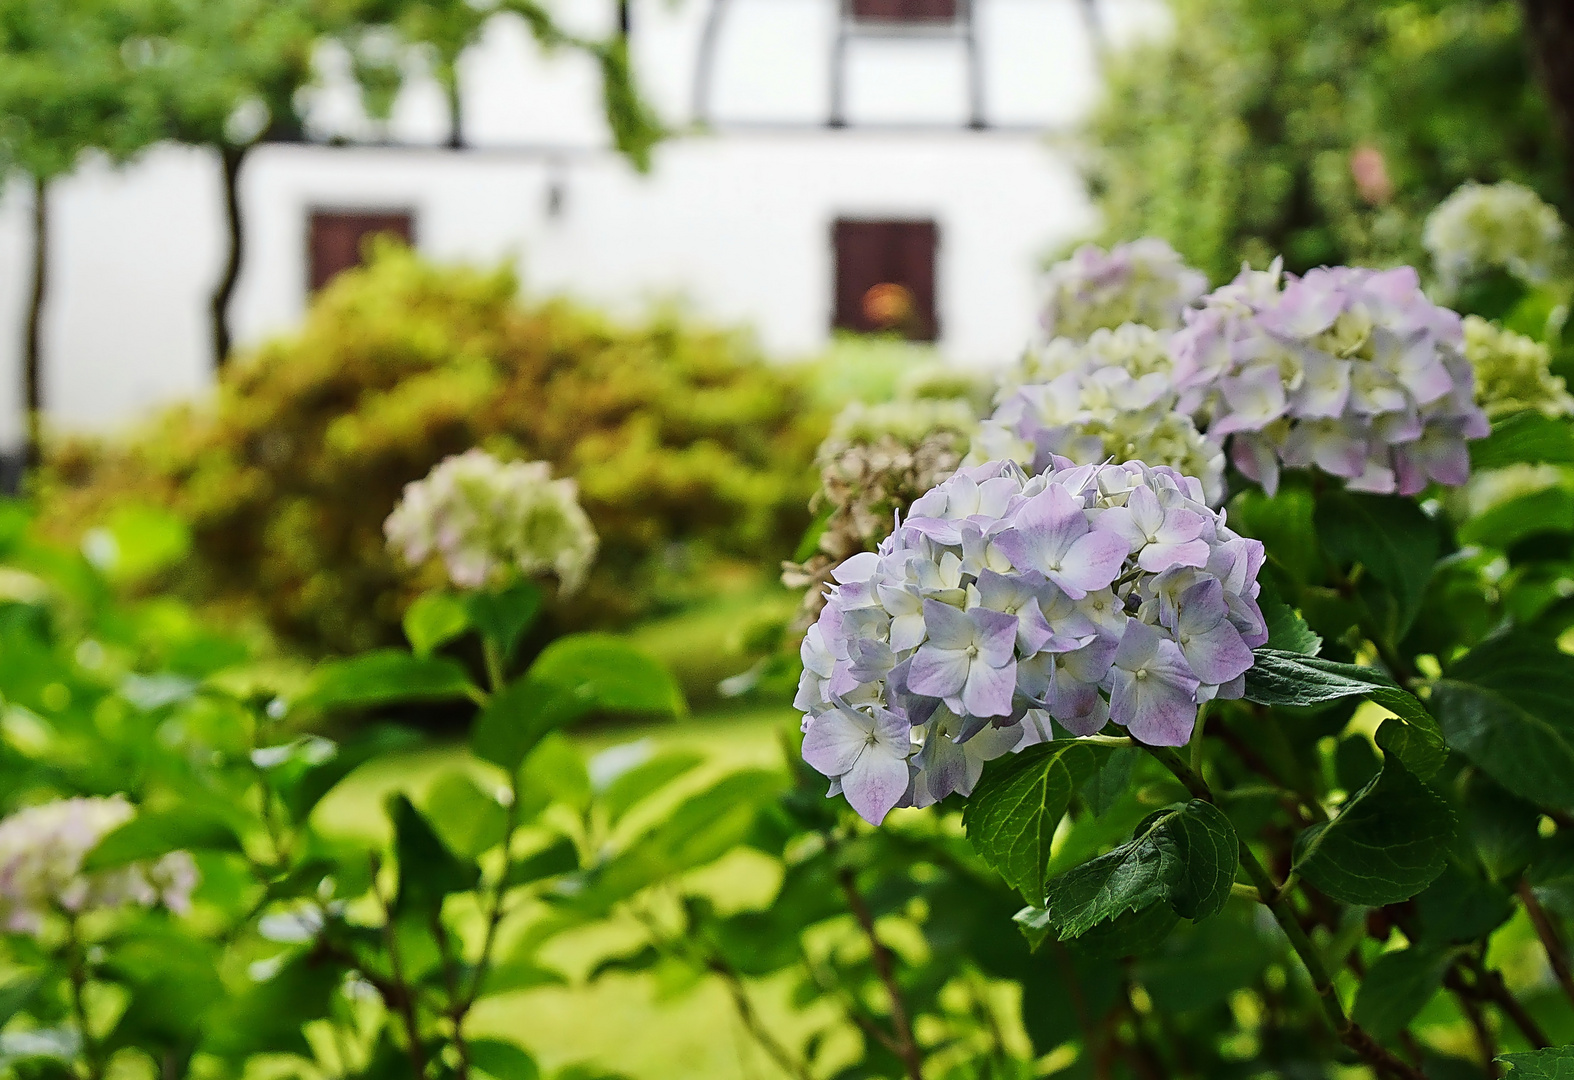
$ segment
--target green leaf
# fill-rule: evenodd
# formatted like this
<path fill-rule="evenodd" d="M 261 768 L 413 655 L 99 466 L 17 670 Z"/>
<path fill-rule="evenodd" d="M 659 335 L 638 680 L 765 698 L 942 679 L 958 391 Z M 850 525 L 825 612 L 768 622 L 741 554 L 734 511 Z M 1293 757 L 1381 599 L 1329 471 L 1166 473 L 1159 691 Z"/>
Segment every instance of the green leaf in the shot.
<path fill-rule="evenodd" d="M 1566 1046 L 1527 1052 L 1501 1055 L 1494 1059 L 1512 1067 L 1514 1080 L 1574 1080 L 1574 1046 Z"/>
<path fill-rule="evenodd" d="M 241 850 L 241 843 L 234 830 L 224 819 L 211 812 L 188 804 L 175 810 L 157 811 L 141 811 L 126 823 L 105 836 L 84 861 L 83 870 L 94 871 L 115 868 L 139 861 L 158 858 L 175 850 L 200 851 L 207 850 L 236 852 Z"/>
<path fill-rule="evenodd" d="M 398 886 L 396 910 L 433 912 L 440 907 L 445 896 L 474 889 L 479 879 L 479 870 L 474 864 L 461 861 L 442 841 L 432 827 L 405 795 L 396 793 L 390 800 L 389 813 L 394 825 L 396 854 L 398 861 Z"/>
<path fill-rule="evenodd" d="M 599 803 L 607 815 L 608 823 L 614 825 L 633 807 L 670 783 L 704 762 L 704 756 L 694 751 L 675 749 L 657 754 L 627 770 L 608 783 L 599 798 Z"/>
<path fill-rule="evenodd" d="M 1332 822 L 1308 827 L 1297 840 L 1293 869 L 1331 897 L 1352 904 L 1376 906 L 1407 900 L 1421 892 L 1443 871 L 1454 834 L 1453 814 L 1447 802 L 1403 766 L 1397 757 L 1389 757 L 1378 775 L 1350 799 Z"/>
<path fill-rule="evenodd" d="M 205 1029 L 205 1051 L 236 1061 L 258 1053 L 296 1053 L 309 1058 L 313 1053 L 302 1032 L 303 1025 L 329 1015 L 331 997 L 344 978 L 342 969 L 307 954 L 298 954 L 270 977 L 247 987 L 222 1002 Z"/>
<path fill-rule="evenodd" d="M 528 581 L 519 581 L 499 591 L 480 591 L 466 594 L 465 602 L 470 622 L 498 651 L 505 664 L 511 658 L 521 636 L 533 624 L 541 609 L 542 597 L 540 589 Z"/>
<path fill-rule="evenodd" d="M 445 592 L 436 591 L 423 594 L 412 603 L 403 619 L 403 630 L 416 656 L 426 657 L 470 628 L 471 618 L 465 603 L 458 595 Z"/>
<path fill-rule="evenodd" d="M 497 1039 L 481 1038 L 468 1041 L 469 1058 L 476 1068 L 497 1080 L 536 1080 L 540 1075 L 540 1070 L 534 1058 L 524 1050 L 512 1043 Z"/>
<path fill-rule="evenodd" d="M 1271 706 L 1307 707 L 1351 696 L 1362 696 L 1393 712 L 1404 727 L 1391 731 L 1379 745 L 1399 756 L 1415 774 L 1424 778 L 1434 774 L 1446 758 L 1446 747 L 1438 722 L 1415 697 L 1402 689 L 1386 673 L 1376 669 L 1261 648 L 1254 653 L 1254 665 L 1246 674 L 1246 699 Z"/>
<path fill-rule="evenodd" d="M 393 757 L 419 747 L 424 741 L 419 733 L 409 728 L 385 724 L 379 724 L 365 728 L 338 746 L 334 754 L 318 764 L 307 769 L 280 793 L 295 822 L 304 821 L 318 803 L 338 784 L 354 770 L 374 759 Z"/>
<path fill-rule="evenodd" d="M 350 659 L 323 662 L 317 666 L 302 693 L 291 704 L 297 708 L 326 709 L 367 707 L 400 702 L 449 700 L 477 696 L 478 692 L 471 683 L 463 667 L 454 661 L 438 657 L 420 657 L 400 649 L 386 649 L 369 652 Z"/>
<path fill-rule="evenodd" d="M 10 1019 L 27 1006 L 41 985 L 41 980 L 33 975 L 13 979 L 0 986 L 0 1028 L 3 1028 Z"/>
<path fill-rule="evenodd" d="M 434 782 L 425 799 L 425 813 L 449 848 L 458 855 L 471 860 L 503 842 L 508 812 L 498 800 L 480 789 L 468 773 L 456 770 L 442 775 Z"/>
<path fill-rule="evenodd" d="M 1526 539 L 1537 535 L 1574 533 L 1574 493 L 1562 486 L 1553 485 L 1499 503 L 1460 525 L 1458 535 L 1460 543 L 1507 549 Z"/>
<path fill-rule="evenodd" d="M 1045 900 L 1049 923 L 1062 941 L 1073 938 L 1128 911 L 1139 911 L 1166 901 L 1179 914 L 1199 920 L 1219 912 L 1228 898 L 1240 847 L 1232 826 L 1216 807 L 1197 799 L 1144 819 L 1131 842 L 1049 880 Z"/>
<path fill-rule="evenodd" d="M 1459 660 L 1434 686 L 1431 700 L 1449 745 L 1510 791 L 1538 805 L 1574 811 L 1574 687 L 1574 658 L 1560 651 L 1554 643 L 1520 630 L 1484 641 Z"/>
<path fill-rule="evenodd" d="M 659 664 L 612 635 L 578 634 L 558 639 L 544 650 L 526 674 L 492 697 L 472 728 L 471 743 L 475 753 L 513 773 L 536 746 L 547 735 L 592 712 L 681 715 L 685 710 L 682 694 L 672 676 Z"/>
<path fill-rule="evenodd" d="M 141 504 L 128 504 L 112 511 L 104 526 L 92 530 L 83 537 L 83 550 L 89 561 L 110 580 L 118 584 L 130 584 L 143 581 L 176 565 L 189 553 L 191 545 L 190 529 L 186 522 L 170 510 Z"/>
<path fill-rule="evenodd" d="M 547 878 L 573 872 L 579 869 L 580 861 L 577 847 L 569 837 L 559 836 L 544 847 L 520 859 L 511 865 L 505 878 L 505 886 L 512 887 L 528 884 Z"/>
<path fill-rule="evenodd" d="M 1518 463 L 1541 463 L 1564 464 L 1574 463 L 1574 428 L 1564 419 L 1546 417 L 1535 411 L 1524 411 L 1494 421 L 1491 433 L 1484 439 L 1470 443 L 1472 470 L 1492 469 Z"/>
<path fill-rule="evenodd" d="M 1418 613 L 1425 588 L 1441 550 L 1441 540 L 1436 524 L 1411 499 L 1337 491 L 1326 494 L 1318 501 L 1314 521 L 1325 551 L 1335 562 L 1345 565 L 1360 564 L 1392 597 L 1392 610 L 1383 611 L 1368 596 L 1368 604 L 1383 623 L 1392 643 L 1402 638 Z"/>
<path fill-rule="evenodd" d="M 1383 954 L 1371 966 L 1359 989 L 1352 1010 L 1352 1018 L 1380 1042 L 1391 1042 L 1411 1023 L 1441 986 L 1444 975 L 1452 963 L 1452 955 L 1446 951 L 1418 948 L 1409 948 Z"/>
<path fill-rule="evenodd" d="M 1120 800 L 1132 793 L 1131 778 L 1132 772 L 1142 753 L 1134 747 L 1109 747 L 1105 760 L 1081 786 L 1079 792 L 1094 817 L 1099 817 L 1110 811 Z"/>
<path fill-rule="evenodd" d="M 1030 902 L 1041 898 L 1051 839 L 1078 786 L 1095 772 L 1110 749 L 1076 740 L 1062 740 L 1034 746 L 1023 751 L 988 763 L 963 812 L 963 824 L 975 850 Z"/>
<path fill-rule="evenodd" d="M 1264 616 L 1269 634 L 1265 647 L 1271 650 L 1311 656 L 1317 656 L 1322 646 L 1322 638 L 1311 629 L 1299 612 L 1284 602 L 1272 588 L 1270 584 L 1265 583 L 1258 599 L 1259 606 Z"/>

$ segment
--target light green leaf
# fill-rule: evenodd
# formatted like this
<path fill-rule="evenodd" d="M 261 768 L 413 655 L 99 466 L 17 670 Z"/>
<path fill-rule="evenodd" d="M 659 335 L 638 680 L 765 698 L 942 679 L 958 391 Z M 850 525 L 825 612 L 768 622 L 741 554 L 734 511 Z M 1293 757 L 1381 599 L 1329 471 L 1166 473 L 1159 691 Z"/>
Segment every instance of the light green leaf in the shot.
<path fill-rule="evenodd" d="M 1367 593 L 1368 604 L 1383 623 L 1391 641 L 1401 640 L 1419 611 L 1421 599 L 1441 549 L 1441 539 L 1436 525 L 1412 499 L 1337 491 L 1320 497 L 1314 518 L 1316 530 L 1329 557 L 1344 565 L 1358 564 L 1388 591 L 1393 603 L 1391 610 L 1381 610 Z"/>
<path fill-rule="evenodd" d="M 195 806 L 185 805 L 178 809 L 162 811 L 143 811 L 104 837 L 84 861 L 83 868 L 89 871 L 111 869 L 139 861 L 158 858 L 175 850 L 239 852 L 241 843 L 234 829 L 220 816 Z"/>
<path fill-rule="evenodd" d="M 508 811 L 496 798 L 481 790 L 469 774 L 456 770 L 443 774 L 432 785 L 425 800 L 425 813 L 445 842 L 456 854 L 472 859 L 503 842 Z"/>
<path fill-rule="evenodd" d="M 1399 687 L 1385 671 L 1269 649 L 1257 649 L 1254 654 L 1254 665 L 1246 674 L 1246 699 L 1271 706 L 1307 707 L 1350 696 L 1363 696 L 1396 714 L 1404 729 L 1392 731 L 1378 744 L 1403 759 L 1412 772 L 1424 778 L 1434 774 L 1446 758 L 1446 747 L 1438 722 L 1416 698 Z"/>
<path fill-rule="evenodd" d="M 1566 534 L 1574 532 L 1574 493 L 1564 487 L 1554 485 L 1510 499 L 1489 508 L 1485 512 L 1462 523 L 1457 531 L 1460 543 L 1507 549 L 1530 537 L 1545 534 Z"/>
<path fill-rule="evenodd" d="M 1514 632 L 1484 641 L 1459 660 L 1434 686 L 1431 700 L 1449 745 L 1510 791 L 1538 805 L 1574 811 L 1574 671 L 1574 658 L 1560 651 L 1554 643 L 1525 632 Z"/>
<path fill-rule="evenodd" d="M 534 1058 L 515 1044 L 492 1038 L 468 1040 L 469 1058 L 476 1068 L 496 1080 L 536 1080 L 540 1075 L 540 1070 Z"/>
<path fill-rule="evenodd" d="M 1411 1023 L 1441 986 L 1444 975 L 1452 962 L 1452 955 L 1445 951 L 1412 947 L 1383 954 L 1370 967 L 1357 995 L 1352 1011 L 1352 1018 L 1380 1042 L 1390 1042 Z"/>
<path fill-rule="evenodd" d="M 298 708 L 325 709 L 367 707 L 400 702 L 449 700 L 478 696 L 478 691 L 471 683 L 463 667 L 451 660 L 437 657 L 419 657 L 400 649 L 386 649 L 366 653 L 350 659 L 323 662 L 315 668 L 303 692 L 291 705 Z"/>
<path fill-rule="evenodd" d="M 403 621 L 403 630 L 416 656 L 429 656 L 438 648 L 462 634 L 470 627 L 470 616 L 463 599 L 451 593 L 441 592 L 428 592 L 417 598 L 406 612 Z"/>
<path fill-rule="evenodd" d="M 1232 826 L 1217 808 L 1198 799 L 1146 818 L 1130 843 L 1048 880 L 1045 903 L 1049 921 L 1061 941 L 1073 938 L 1128 911 L 1139 911 L 1167 901 L 1177 913 L 1198 920 L 1219 912 L 1228 898 L 1238 856 L 1238 843 Z"/>
<path fill-rule="evenodd" d="M 1499 1055 L 1495 1060 L 1508 1065 L 1513 1069 L 1512 1080 L 1574 1080 L 1574 1046 L 1566 1046 L 1528 1052 Z"/>
<path fill-rule="evenodd" d="M 704 756 L 694 751 L 675 749 L 657 754 L 622 773 L 609 783 L 598 799 L 610 824 L 616 824 L 630 810 L 639 803 L 704 762 Z"/>
<path fill-rule="evenodd" d="M 1352 904 L 1376 906 L 1407 900 L 1424 890 L 1444 869 L 1448 847 L 1454 836 L 1453 814 L 1447 802 L 1406 769 L 1397 757 L 1390 756 L 1379 773 L 1346 804 L 1332 822 L 1307 828 L 1297 840 L 1293 869 L 1333 898 Z"/>
<path fill-rule="evenodd" d="M 989 763 L 963 811 L 963 823 L 968 837 L 979 854 L 1029 901 L 1041 898 L 1051 839 L 1078 786 L 1093 774 L 1111 749 L 1075 740 L 1061 740 L 1033 747 Z"/>

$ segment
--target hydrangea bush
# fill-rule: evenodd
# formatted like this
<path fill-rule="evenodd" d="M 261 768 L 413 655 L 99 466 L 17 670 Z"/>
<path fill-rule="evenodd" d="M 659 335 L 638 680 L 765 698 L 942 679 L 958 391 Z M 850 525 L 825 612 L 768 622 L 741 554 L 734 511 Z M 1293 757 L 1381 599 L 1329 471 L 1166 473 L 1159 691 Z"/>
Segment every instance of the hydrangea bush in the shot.
<path fill-rule="evenodd" d="M 1047 294 L 1042 320 L 1045 336 L 1086 340 L 1099 328 L 1113 329 L 1130 322 L 1163 330 L 1179 327 L 1184 309 L 1208 290 L 1206 275 L 1185 265 L 1180 255 L 1163 240 L 1147 238 L 1117 245 L 1106 251 L 1094 245 L 1082 245 L 1071 257 L 1050 267 L 1044 282 Z"/>
<path fill-rule="evenodd" d="M 1446 292 L 1454 292 L 1470 277 L 1500 268 L 1530 283 L 1545 282 L 1556 272 L 1563 257 L 1564 225 L 1556 210 L 1529 188 L 1509 180 L 1489 185 L 1467 182 L 1450 195 L 1426 218 L 1423 239 Z"/>

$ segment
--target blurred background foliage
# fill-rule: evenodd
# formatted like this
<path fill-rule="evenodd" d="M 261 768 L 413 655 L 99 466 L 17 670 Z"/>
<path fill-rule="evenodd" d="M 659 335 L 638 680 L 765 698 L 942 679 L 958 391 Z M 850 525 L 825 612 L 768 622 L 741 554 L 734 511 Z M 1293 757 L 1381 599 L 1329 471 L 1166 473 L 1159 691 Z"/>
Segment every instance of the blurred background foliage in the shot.
<path fill-rule="evenodd" d="M 1173 0 L 1177 32 L 1163 43 L 1145 45 L 1111 59 L 1107 95 L 1090 126 L 1086 178 L 1101 213 L 1105 241 L 1160 236 L 1219 283 L 1233 276 L 1244 260 L 1262 268 L 1278 253 L 1292 272 L 1329 264 L 1422 264 L 1421 232 L 1424 216 L 1463 181 L 1513 180 L 1526 184 L 1568 215 L 1567 155 L 1538 84 L 1518 2 L 1502 0 Z"/>

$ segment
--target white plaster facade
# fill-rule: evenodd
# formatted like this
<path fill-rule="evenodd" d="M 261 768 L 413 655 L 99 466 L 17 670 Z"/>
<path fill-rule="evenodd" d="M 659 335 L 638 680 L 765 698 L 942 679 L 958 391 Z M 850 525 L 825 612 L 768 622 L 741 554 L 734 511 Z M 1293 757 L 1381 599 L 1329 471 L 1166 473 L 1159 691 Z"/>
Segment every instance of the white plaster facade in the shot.
<path fill-rule="evenodd" d="M 434 84 L 416 77 L 381 132 L 367 121 L 331 52 L 307 115 L 316 136 L 395 139 L 406 147 L 267 146 L 254 153 L 243 174 L 248 253 L 231 314 L 240 343 L 289 329 L 306 304 L 305 219 L 311 207 L 415 210 L 418 248 L 440 260 L 517 260 L 528 291 L 563 292 L 626 312 L 675 297 L 707 320 L 750 325 L 773 355 L 802 355 L 825 345 L 832 302 L 831 222 L 838 216 L 930 216 L 939 223 L 938 300 L 942 351 L 964 362 L 1000 361 L 1016 353 L 1031 331 L 1036 307 L 1035 269 L 1043 253 L 1088 231 L 1093 223 L 1065 137 L 1097 93 L 1097 67 L 1082 0 L 976 0 L 987 130 L 968 130 L 965 56 L 956 41 L 857 41 L 846 56 L 847 128 L 827 129 L 835 0 L 724 0 L 706 131 L 667 140 L 644 177 L 608 149 L 596 72 L 583 56 L 541 54 L 521 26 L 499 18 L 463 64 L 466 152 L 443 151 L 447 115 Z M 199 151 L 161 146 L 123 170 L 89 163 L 55 190 L 44 392 L 51 424 L 70 429 L 113 427 L 208 382 L 206 301 L 221 259 L 221 205 L 216 162 Z M 638 79 L 668 125 L 692 131 L 693 79 L 707 0 L 634 0 L 633 45 Z M 0 446 L 17 443 L 21 324 L 30 238 L 27 188 L 15 183 L 0 201 Z M 1162 0 L 1098 0 L 1106 35 L 1116 44 L 1169 26 Z M 611 10 L 602 0 L 574 0 L 562 17 L 596 33 Z"/>

